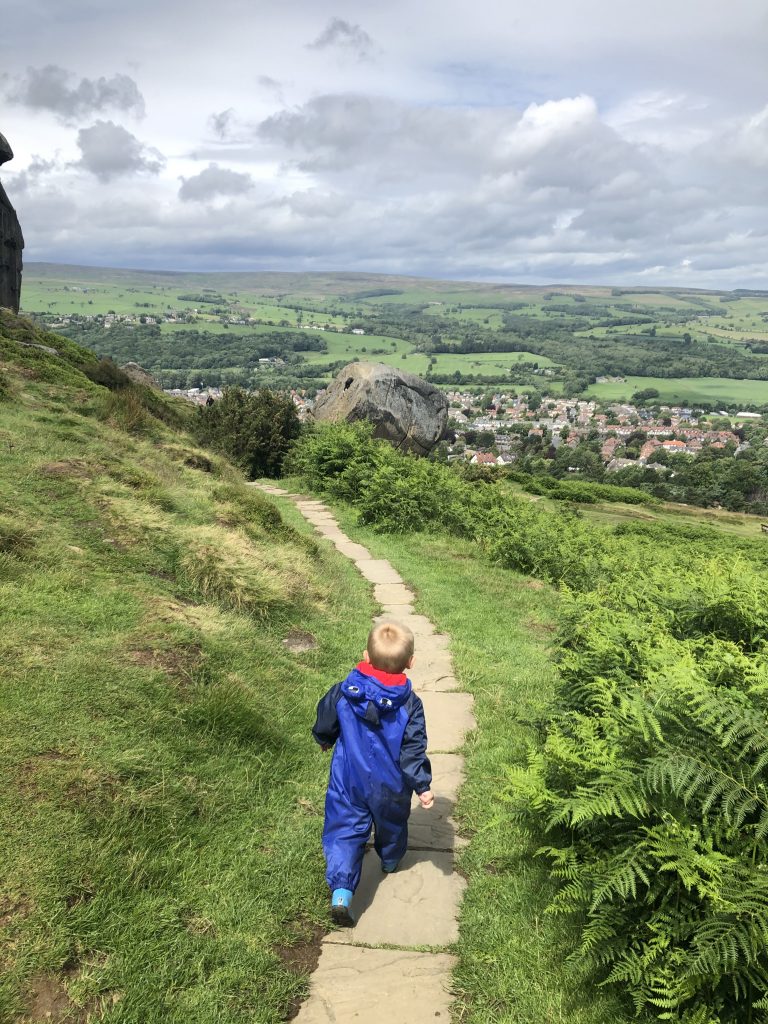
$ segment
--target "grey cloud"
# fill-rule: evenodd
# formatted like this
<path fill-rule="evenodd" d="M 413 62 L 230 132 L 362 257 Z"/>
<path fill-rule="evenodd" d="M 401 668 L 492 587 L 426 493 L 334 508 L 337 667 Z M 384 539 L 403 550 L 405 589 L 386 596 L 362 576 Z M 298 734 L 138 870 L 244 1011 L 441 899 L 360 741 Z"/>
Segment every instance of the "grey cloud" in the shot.
<path fill-rule="evenodd" d="M 144 99 L 136 83 L 129 75 L 117 74 L 108 79 L 104 77 L 93 79 L 83 78 L 76 85 L 74 74 L 57 65 L 50 64 L 40 68 L 29 67 L 25 75 L 15 81 L 7 92 L 7 100 L 31 110 L 50 111 L 66 123 L 110 109 L 121 110 L 143 116 L 145 110 Z"/>
<path fill-rule="evenodd" d="M 77 144 L 82 154 L 81 159 L 77 165 L 92 173 L 102 182 L 107 182 L 117 177 L 141 173 L 158 174 L 164 166 L 164 158 L 157 150 L 146 146 L 127 130 L 111 121 L 97 121 L 89 128 L 78 131 Z"/>
<path fill-rule="evenodd" d="M 222 140 L 226 139 L 231 128 L 235 112 L 233 108 L 229 108 L 219 113 L 214 113 L 208 118 L 208 123 L 215 135 Z"/>
<path fill-rule="evenodd" d="M 483 109 L 410 105 L 379 97 L 347 94 L 318 96 L 297 109 L 283 111 L 260 122 L 256 136 L 295 161 L 301 170 L 323 176 L 359 177 L 364 173 L 370 181 L 392 185 L 397 182 L 408 192 L 427 183 L 490 178 L 497 182 L 497 191 L 542 188 L 584 192 L 599 188 L 631 168 L 650 176 L 655 170 L 641 147 L 628 142 L 600 119 L 593 99 L 581 96 L 529 106 L 522 114 L 511 108 Z"/>
<path fill-rule="evenodd" d="M 217 196 L 235 196 L 244 194 L 253 188 L 253 180 L 249 174 L 236 172 L 219 166 L 214 162 L 198 174 L 189 178 L 182 178 L 182 184 L 178 193 L 179 198 L 184 201 L 193 201 L 204 202 Z"/>
<path fill-rule="evenodd" d="M 13 188 L 13 192 L 23 193 L 38 183 L 39 179 L 55 170 L 58 166 L 56 160 L 46 160 L 38 155 L 33 155 L 32 160 L 27 168 L 22 171 L 16 173 L 12 176 Z"/>
<path fill-rule="evenodd" d="M 373 40 L 361 26 L 349 22 L 338 17 L 333 17 L 317 38 L 312 42 L 307 44 L 307 49 L 320 50 L 334 48 L 352 55 L 362 61 L 371 58 L 373 46 Z"/>
<path fill-rule="evenodd" d="M 270 93 L 282 102 L 283 98 L 283 88 L 281 83 L 277 80 L 267 75 L 260 75 L 257 79 L 257 84 L 264 90 Z"/>

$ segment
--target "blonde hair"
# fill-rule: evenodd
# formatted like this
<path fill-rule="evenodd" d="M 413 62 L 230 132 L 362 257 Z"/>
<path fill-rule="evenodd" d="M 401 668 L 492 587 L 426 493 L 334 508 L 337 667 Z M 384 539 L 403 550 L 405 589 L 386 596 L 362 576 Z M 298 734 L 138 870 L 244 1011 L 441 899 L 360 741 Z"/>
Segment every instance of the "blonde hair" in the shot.
<path fill-rule="evenodd" d="M 402 673 L 414 655 L 414 635 L 410 629 L 397 623 L 391 622 L 384 622 L 372 627 L 367 640 L 367 651 L 370 662 L 374 667 L 390 673 Z"/>

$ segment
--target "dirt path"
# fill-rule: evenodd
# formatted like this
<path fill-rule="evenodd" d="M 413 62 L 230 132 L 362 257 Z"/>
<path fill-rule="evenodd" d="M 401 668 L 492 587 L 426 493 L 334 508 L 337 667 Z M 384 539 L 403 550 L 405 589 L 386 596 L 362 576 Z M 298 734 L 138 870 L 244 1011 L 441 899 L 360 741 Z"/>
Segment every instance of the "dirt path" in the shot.
<path fill-rule="evenodd" d="M 365 856 L 361 881 L 352 906 L 357 922 L 353 929 L 334 931 L 325 937 L 318 966 L 311 979 L 310 992 L 296 1019 L 298 1024 L 416 1024 L 450 1019 L 450 981 L 455 958 L 445 951 L 458 939 L 457 910 L 465 884 L 454 868 L 454 853 L 461 840 L 456 836 L 451 814 L 463 774 L 463 757 L 458 754 L 466 732 L 474 728 L 471 695 L 458 691 L 449 649 L 449 636 L 437 633 L 429 620 L 413 611 L 414 595 L 388 561 L 373 558 L 365 547 L 349 540 L 323 502 L 302 499 L 272 485 L 255 485 L 267 494 L 292 499 L 303 516 L 343 554 L 350 558 L 364 577 L 371 582 L 384 619 L 393 619 L 411 627 L 416 638 L 416 661 L 409 675 L 424 704 L 434 780 L 435 805 L 430 811 L 421 810 L 415 797 L 409 828 L 409 849 L 396 874 L 382 875 L 376 855 L 370 849 Z"/>

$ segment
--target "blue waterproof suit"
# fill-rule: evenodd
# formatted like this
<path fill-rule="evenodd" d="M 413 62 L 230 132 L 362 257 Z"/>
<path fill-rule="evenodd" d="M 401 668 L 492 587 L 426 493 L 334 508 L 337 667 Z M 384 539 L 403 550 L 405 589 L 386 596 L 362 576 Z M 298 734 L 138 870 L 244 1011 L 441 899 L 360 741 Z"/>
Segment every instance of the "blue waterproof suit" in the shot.
<path fill-rule="evenodd" d="M 367 666 L 362 663 L 344 681 L 333 686 L 319 702 L 313 734 L 319 744 L 329 746 L 335 744 L 326 799 L 323 847 L 327 865 L 326 878 L 331 891 L 342 888 L 354 892 L 359 882 L 364 849 L 373 824 L 375 830 L 374 848 L 384 862 L 398 862 L 407 848 L 407 825 L 412 793 L 425 793 L 431 786 L 431 765 L 426 755 L 427 741 L 423 705 L 406 677 L 401 685 L 387 685 L 366 672 Z"/>

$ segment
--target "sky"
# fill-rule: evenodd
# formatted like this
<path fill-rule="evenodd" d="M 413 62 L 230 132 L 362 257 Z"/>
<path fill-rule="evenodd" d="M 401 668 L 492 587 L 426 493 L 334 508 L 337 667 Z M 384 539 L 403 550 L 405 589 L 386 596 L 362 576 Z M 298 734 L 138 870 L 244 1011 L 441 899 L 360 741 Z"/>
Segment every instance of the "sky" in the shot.
<path fill-rule="evenodd" d="M 151 269 L 357 271 L 498 282 L 768 288 L 768 4 L 763 0 L 579 0 L 387 0 L 129 0 L 0 0 L 0 127 L 16 156 L 0 169 L 0 179 L 18 212 L 26 240 L 25 260 Z"/>

